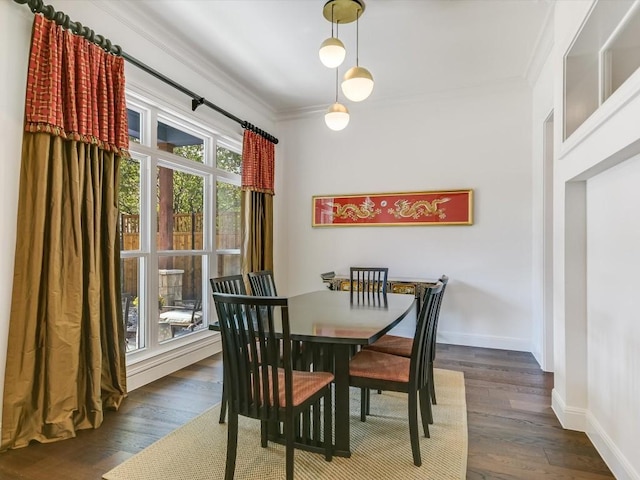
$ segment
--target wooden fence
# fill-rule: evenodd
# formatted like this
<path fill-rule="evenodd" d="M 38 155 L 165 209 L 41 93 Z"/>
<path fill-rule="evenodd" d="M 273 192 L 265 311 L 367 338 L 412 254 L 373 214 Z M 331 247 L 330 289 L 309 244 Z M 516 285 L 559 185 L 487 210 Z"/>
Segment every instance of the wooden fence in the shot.
<path fill-rule="evenodd" d="M 172 238 L 173 246 L 172 250 L 177 252 L 187 250 L 201 250 L 203 246 L 203 217 L 201 212 L 192 214 L 174 214 L 174 225 Z M 179 269 L 184 270 L 182 288 L 183 299 L 190 299 L 201 298 L 202 256 L 198 255 L 180 256 L 160 258 L 161 263 L 160 267 L 164 269 Z M 215 244 L 216 249 L 230 249 L 239 248 L 241 240 L 240 235 L 240 213 L 231 211 L 218 215 L 218 223 L 216 227 Z M 140 249 L 140 224 L 138 215 L 120 215 L 121 250 L 128 251 Z M 138 296 L 138 281 L 137 262 L 131 261 L 121 262 L 121 280 L 123 287 L 123 293 L 134 297 Z M 219 256 L 219 261 L 230 262 L 229 256 Z"/>

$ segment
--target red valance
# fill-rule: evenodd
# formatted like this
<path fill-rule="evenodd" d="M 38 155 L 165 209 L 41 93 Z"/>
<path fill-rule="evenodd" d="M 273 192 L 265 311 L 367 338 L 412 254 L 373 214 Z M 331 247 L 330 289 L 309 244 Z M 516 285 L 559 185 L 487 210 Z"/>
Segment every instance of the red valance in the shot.
<path fill-rule="evenodd" d="M 274 177 L 275 155 L 275 148 L 274 144 L 260 135 L 249 130 L 245 130 L 243 140 L 242 177 L 242 190 L 249 190 L 267 193 L 274 195 Z"/>
<path fill-rule="evenodd" d="M 27 85 L 25 117 L 26 121 L 25 130 L 31 132 L 47 132 L 61 137 L 98 145 L 106 150 L 115 152 L 123 156 L 128 156 L 129 141 L 125 93 L 124 59 L 108 53 L 96 45 L 66 30 L 37 13 L 34 19 Z"/>

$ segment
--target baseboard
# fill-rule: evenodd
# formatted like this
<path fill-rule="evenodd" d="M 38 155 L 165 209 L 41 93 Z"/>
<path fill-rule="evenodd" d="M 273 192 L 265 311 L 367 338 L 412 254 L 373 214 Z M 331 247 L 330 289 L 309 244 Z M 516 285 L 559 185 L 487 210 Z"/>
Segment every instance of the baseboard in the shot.
<path fill-rule="evenodd" d="M 586 431 L 587 435 L 617 480 L 640 480 L 640 473 L 634 468 L 608 435 L 589 410 L 586 415 L 587 430 Z"/>
<path fill-rule="evenodd" d="M 438 343 L 478 347 L 527 352 L 532 352 L 532 346 L 530 340 L 512 337 L 506 337 L 486 335 L 477 335 L 439 330 L 437 337 Z"/>
<path fill-rule="evenodd" d="M 572 407 L 568 407 L 555 388 L 552 391 L 552 408 L 563 428 L 576 431 L 585 432 L 587 424 L 586 418 L 587 410 L 582 408 Z"/>
<path fill-rule="evenodd" d="M 138 362 L 132 365 L 127 365 L 127 387 L 128 391 L 132 391 L 138 388 L 215 354 L 222 350 L 220 336 L 218 335 L 210 335 L 193 343 L 181 346 L 162 355 Z"/>

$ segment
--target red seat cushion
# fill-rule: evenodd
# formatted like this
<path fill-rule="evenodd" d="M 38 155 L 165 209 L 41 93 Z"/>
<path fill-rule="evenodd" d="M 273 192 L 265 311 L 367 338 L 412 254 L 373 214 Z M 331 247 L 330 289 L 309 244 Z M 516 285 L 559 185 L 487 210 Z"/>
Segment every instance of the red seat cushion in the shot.
<path fill-rule="evenodd" d="M 385 335 L 372 344 L 362 348 L 364 349 L 410 358 L 413 344 L 413 339 L 409 338 L 391 335 Z"/>
<path fill-rule="evenodd" d="M 405 357 L 387 354 L 369 350 L 362 350 L 354 355 L 350 363 L 350 376 L 369 378 L 408 383 L 409 379 L 410 363 L 410 359 Z"/>
<path fill-rule="evenodd" d="M 293 406 L 297 406 L 301 404 L 310 397 L 334 380 L 334 375 L 328 372 L 314 372 L 298 371 L 294 370 L 292 373 Z M 279 384 L 284 385 L 284 370 L 279 368 Z M 283 388 L 280 392 L 280 404 L 285 406 L 284 393 Z"/>
<path fill-rule="evenodd" d="M 311 372 L 292 370 L 292 391 L 293 405 L 297 406 L 301 404 L 310 397 L 334 380 L 334 375 L 328 372 Z M 286 407 L 285 390 L 284 369 L 278 367 L 278 383 L 279 403 L 280 407 Z M 270 391 L 270 404 L 273 404 L 273 391 Z M 269 368 L 269 383 L 271 383 L 272 370 Z M 262 389 L 262 383 L 260 385 Z"/>

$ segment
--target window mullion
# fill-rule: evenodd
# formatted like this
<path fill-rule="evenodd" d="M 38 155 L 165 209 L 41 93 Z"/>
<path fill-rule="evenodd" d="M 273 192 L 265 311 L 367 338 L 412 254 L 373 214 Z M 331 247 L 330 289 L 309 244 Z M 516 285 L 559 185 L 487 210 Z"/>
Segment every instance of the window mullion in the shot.
<path fill-rule="evenodd" d="M 157 186 L 157 180 L 158 158 L 154 155 L 149 158 L 149 166 L 146 177 L 147 181 L 147 186 L 144 198 L 145 204 L 145 213 L 146 237 L 149 248 L 149 260 L 146 264 L 146 283 L 148 296 L 147 307 L 147 317 L 149 320 L 147 326 L 147 336 L 148 346 L 152 348 L 157 347 L 158 343 L 158 334 L 159 326 L 157 321 L 159 313 L 158 303 L 159 275 L 158 257 L 157 234 L 158 229 L 157 222 L 157 205 L 156 201 L 158 193 Z"/>

